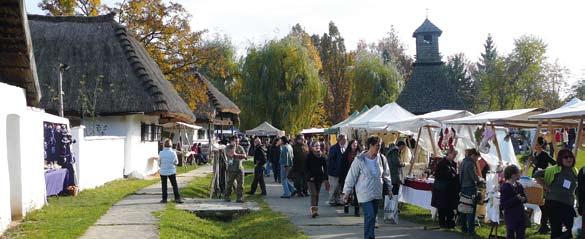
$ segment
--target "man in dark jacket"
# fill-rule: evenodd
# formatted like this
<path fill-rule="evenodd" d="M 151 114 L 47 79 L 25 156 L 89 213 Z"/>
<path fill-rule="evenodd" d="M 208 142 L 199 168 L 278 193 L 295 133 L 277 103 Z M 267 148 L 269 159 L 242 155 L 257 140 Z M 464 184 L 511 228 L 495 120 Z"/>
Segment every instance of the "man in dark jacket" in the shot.
<path fill-rule="evenodd" d="M 306 163 L 309 152 L 308 146 L 304 143 L 305 139 L 303 135 L 300 134 L 295 137 L 295 144 L 291 147 L 293 147 L 293 163 L 292 172 L 294 176 L 293 179 L 295 188 L 298 190 L 298 195 L 301 197 L 308 196 L 308 187 L 306 175 Z"/>
<path fill-rule="evenodd" d="M 280 162 L 279 164 L 280 156 L 280 140 L 279 138 L 275 138 L 270 146 L 268 150 L 268 160 L 271 162 L 273 171 L 274 178 L 274 182 L 276 182 L 280 183 Z"/>
<path fill-rule="evenodd" d="M 254 178 L 252 183 L 250 192 L 247 193 L 253 195 L 257 188 L 260 183 L 261 195 L 266 196 L 266 187 L 264 179 L 264 166 L 267 160 L 266 157 L 266 148 L 262 144 L 260 139 L 256 138 L 254 141 L 254 148 L 255 146 L 254 155 L 254 166 L 255 164 L 254 173 Z"/>
<path fill-rule="evenodd" d="M 342 205 L 339 199 L 340 189 L 339 178 L 341 174 L 341 169 L 343 158 L 343 153 L 347 147 L 346 142 L 347 144 L 346 136 L 342 134 L 339 134 L 337 143 L 330 148 L 327 161 L 329 181 L 331 186 L 329 193 L 329 204 L 333 206 L 338 205 Z"/>

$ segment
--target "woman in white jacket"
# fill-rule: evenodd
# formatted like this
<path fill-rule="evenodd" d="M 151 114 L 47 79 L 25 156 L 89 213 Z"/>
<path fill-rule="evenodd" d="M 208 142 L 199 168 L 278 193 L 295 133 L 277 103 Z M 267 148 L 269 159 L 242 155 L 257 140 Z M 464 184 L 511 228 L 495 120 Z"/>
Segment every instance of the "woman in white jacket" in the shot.
<path fill-rule="evenodd" d="M 392 197 L 392 184 L 386 158 L 380 153 L 381 139 L 377 136 L 370 136 L 367 140 L 367 151 L 358 155 L 351 165 L 349 172 L 346 178 L 343 190 L 343 198 L 345 202 L 353 191 L 354 185 L 356 191 L 358 202 L 362 205 L 362 209 L 364 214 L 364 238 L 367 239 L 375 238 L 375 222 L 378 209 L 378 204 L 382 202 L 383 197 L 383 193 Z"/>

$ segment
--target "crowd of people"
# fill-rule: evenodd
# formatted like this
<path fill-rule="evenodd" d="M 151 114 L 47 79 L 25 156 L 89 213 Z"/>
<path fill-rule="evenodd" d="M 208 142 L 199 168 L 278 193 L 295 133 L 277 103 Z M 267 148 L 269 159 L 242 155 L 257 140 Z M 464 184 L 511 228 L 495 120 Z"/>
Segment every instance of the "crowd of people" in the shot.
<path fill-rule="evenodd" d="M 243 202 L 243 169 L 242 162 L 251 154 L 254 159 L 254 176 L 249 194 L 255 194 L 259 187 L 261 195 L 267 195 L 265 177 L 273 176 L 274 180 L 282 185 L 282 199 L 310 197 L 308 201 L 309 215 L 314 218 L 319 216 L 319 196 L 323 188 L 328 192 L 327 204 L 334 207 L 343 206 L 344 213 L 349 214 L 350 208 L 354 208 L 354 216 L 364 216 L 364 238 L 374 238 L 375 223 L 383 219 L 384 200 L 391 199 L 399 194 L 404 178 L 402 174 L 405 163 L 400 157 L 404 149 L 417 144 L 408 139 L 386 147 L 378 136 L 369 136 L 364 147 L 356 140 L 349 140 L 343 135 L 337 136 L 337 143 L 327 149 L 323 141 L 306 140 L 303 135 L 297 135 L 292 141 L 286 136 L 264 141 L 256 137 L 248 151 L 240 145 L 238 137 L 234 136 L 230 138 L 226 151 L 228 161 L 225 200 L 229 201 L 235 184 L 236 202 Z M 559 149 L 555 160 L 544 149 L 543 139 L 539 138 L 528 163 L 534 168 L 532 175 L 544 189 L 544 205 L 540 206 L 542 216 L 538 233 L 545 234 L 550 233 L 551 238 L 572 238 L 573 220 L 577 214 L 583 214 L 585 199 L 585 167 L 578 171 L 575 167 L 575 157 L 569 149 Z M 451 148 L 437 163 L 434 172 L 431 205 L 437 209 L 440 228 L 453 229 L 459 224 L 463 233 L 474 235 L 477 222 L 476 209 L 478 204 L 483 198 L 479 192 L 479 187 L 484 186 L 488 166 L 476 149 L 466 149 L 464 159 L 460 162 L 455 161 L 459 152 Z M 519 182 L 521 174 L 520 168 L 515 165 L 509 165 L 501 171 L 500 192 L 500 208 L 503 212 L 507 235 L 506 238 L 526 238 L 526 228 L 528 224 L 524 205 L 528 199 L 523 187 Z M 166 201 L 166 181 L 167 177 L 174 184 L 172 175 L 165 175 L 164 180 L 161 172 L 163 183 L 163 201 Z M 575 198 L 579 206 L 575 211 Z M 176 190 L 176 200 L 181 201 Z M 386 223 L 397 223 L 395 219 Z"/>

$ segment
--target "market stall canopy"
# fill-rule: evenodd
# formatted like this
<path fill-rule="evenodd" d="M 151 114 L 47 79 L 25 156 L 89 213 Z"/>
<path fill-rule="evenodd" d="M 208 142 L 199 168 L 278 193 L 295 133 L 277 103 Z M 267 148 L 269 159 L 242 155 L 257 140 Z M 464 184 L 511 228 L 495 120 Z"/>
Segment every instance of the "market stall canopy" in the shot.
<path fill-rule="evenodd" d="M 563 108 L 567 107 L 583 102 L 583 101 L 575 97 L 576 98 L 571 99 L 570 101 L 566 103 L 561 107 L 559 108 Z"/>
<path fill-rule="evenodd" d="M 308 128 L 310 129 L 305 129 L 300 132 L 300 134 L 323 134 L 325 129 L 323 128 Z"/>
<path fill-rule="evenodd" d="M 529 109 L 508 110 L 500 111 L 494 111 L 484 112 L 476 115 L 455 119 L 445 121 L 444 124 L 451 125 L 472 125 L 491 124 L 499 126 L 523 128 L 537 128 L 538 124 L 538 120 L 534 120 L 530 117 L 543 113 L 544 109 L 534 108 Z M 551 121 L 549 126 L 558 127 L 563 127 L 569 123 L 565 121 Z"/>
<path fill-rule="evenodd" d="M 278 129 L 267 122 L 264 122 L 255 128 L 250 130 L 246 130 L 246 135 L 265 136 L 282 136 L 286 133 L 283 131 Z"/>
<path fill-rule="evenodd" d="M 368 110 L 366 112 L 362 113 L 346 124 L 347 127 L 354 128 L 355 126 L 367 121 L 372 118 L 379 113 L 382 109 L 380 106 L 376 105 L 374 106 Z"/>
<path fill-rule="evenodd" d="M 169 128 L 182 127 L 189 128 L 194 130 L 198 130 L 202 128 L 202 127 L 195 125 L 185 123 L 181 122 L 172 122 L 161 125 L 165 128 Z"/>
<path fill-rule="evenodd" d="M 383 130 L 390 123 L 400 121 L 414 117 L 416 116 L 409 112 L 396 103 L 395 102 L 384 105 L 377 113 L 372 113 L 358 121 L 350 122 L 350 126 L 354 128 L 363 128 L 369 130 Z"/>
<path fill-rule="evenodd" d="M 398 121 L 387 124 L 386 130 L 399 132 L 407 134 L 414 134 L 419 128 L 427 126 L 430 127 L 441 127 L 443 122 L 447 120 L 455 119 L 465 117 L 472 116 L 473 114 L 467 111 L 463 110 L 439 110 L 422 115 L 411 117 L 401 121 Z"/>
<path fill-rule="evenodd" d="M 339 132 L 339 128 L 345 125 L 360 114 L 359 112 L 355 111 L 354 113 L 349 116 L 349 117 L 342 121 L 329 128 L 325 129 L 324 132 L 326 134 L 335 134 Z"/>
<path fill-rule="evenodd" d="M 585 114 L 585 102 L 579 102 L 568 106 L 566 105 L 557 109 L 544 113 L 536 115 L 529 117 L 530 119 L 535 120 L 554 120 L 558 121 L 560 119 L 577 119 L 582 118 Z M 575 124 L 578 123 L 573 120 L 569 120 Z"/>

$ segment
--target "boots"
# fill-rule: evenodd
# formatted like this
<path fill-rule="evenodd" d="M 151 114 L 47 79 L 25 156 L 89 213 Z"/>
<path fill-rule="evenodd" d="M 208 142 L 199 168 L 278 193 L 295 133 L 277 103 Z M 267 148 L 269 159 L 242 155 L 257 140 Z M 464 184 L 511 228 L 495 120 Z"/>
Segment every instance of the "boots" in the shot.
<path fill-rule="evenodd" d="M 344 214 L 348 214 L 349 212 L 349 204 L 345 204 L 344 207 Z"/>
<path fill-rule="evenodd" d="M 318 207 L 314 206 L 313 205 L 310 209 L 311 217 L 313 218 L 317 218 L 315 217 L 319 216 L 318 209 Z"/>
<path fill-rule="evenodd" d="M 358 206 L 357 206 L 355 207 L 354 208 L 354 216 L 359 217 L 360 217 L 360 211 Z"/>

